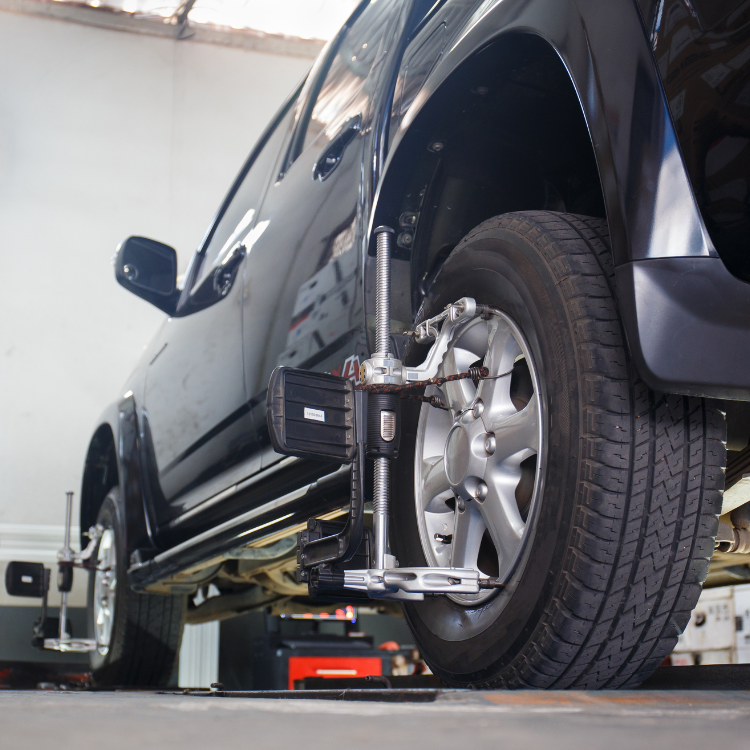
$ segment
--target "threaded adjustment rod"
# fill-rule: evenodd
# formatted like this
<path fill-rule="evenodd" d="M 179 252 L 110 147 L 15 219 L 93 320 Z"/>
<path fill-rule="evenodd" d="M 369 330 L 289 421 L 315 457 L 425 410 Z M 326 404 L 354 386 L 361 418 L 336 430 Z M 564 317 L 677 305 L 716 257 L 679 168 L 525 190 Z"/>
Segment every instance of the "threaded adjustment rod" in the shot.
<path fill-rule="evenodd" d="M 394 230 L 385 226 L 379 226 L 374 231 L 376 239 L 376 355 L 386 357 L 391 354 L 390 337 L 391 252 Z M 373 563 L 376 569 L 384 568 L 388 545 L 389 506 L 390 494 L 390 466 L 388 458 L 376 458 L 373 505 L 374 548 Z"/>
<path fill-rule="evenodd" d="M 390 461 L 386 458 L 377 458 L 374 462 L 373 524 L 374 539 L 373 560 L 373 566 L 377 569 L 385 568 L 386 555 L 388 550 L 388 539 L 390 492 Z"/>
<path fill-rule="evenodd" d="M 386 226 L 380 226 L 375 229 L 377 261 L 376 270 L 376 353 L 382 356 L 390 355 L 390 302 L 391 280 L 391 250 L 394 230 Z"/>

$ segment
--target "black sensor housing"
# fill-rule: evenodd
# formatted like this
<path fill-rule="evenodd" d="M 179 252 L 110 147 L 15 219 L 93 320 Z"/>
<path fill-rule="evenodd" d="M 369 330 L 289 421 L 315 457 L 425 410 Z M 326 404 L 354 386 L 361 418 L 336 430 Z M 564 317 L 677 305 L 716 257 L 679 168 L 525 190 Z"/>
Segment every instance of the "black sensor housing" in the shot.
<path fill-rule="evenodd" d="M 5 576 L 5 582 L 6 592 L 12 596 L 36 598 L 43 598 L 47 590 L 47 582 L 45 576 L 45 569 L 42 563 L 12 561 L 7 564 Z"/>
<path fill-rule="evenodd" d="M 274 450 L 280 454 L 348 463 L 352 461 L 356 452 L 354 397 L 354 384 L 351 380 L 338 376 L 285 367 L 277 367 L 271 375 L 267 393 L 267 415 L 269 431 Z"/>

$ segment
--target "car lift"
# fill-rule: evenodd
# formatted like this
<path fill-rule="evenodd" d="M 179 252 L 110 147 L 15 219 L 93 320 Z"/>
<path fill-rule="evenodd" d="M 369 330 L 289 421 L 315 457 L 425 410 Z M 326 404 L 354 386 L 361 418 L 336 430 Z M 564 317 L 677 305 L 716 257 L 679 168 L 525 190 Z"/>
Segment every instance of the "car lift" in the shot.
<path fill-rule="evenodd" d="M 456 332 L 469 321 L 492 311 L 468 297 L 447 306 L 439 315 L 419 323 L 411 334 L 419 344 L 435 339 L 426 359 L 419 367 L 404 367 L 391 350 L 390 327 L 390 292 L 392 228 L 381 226 L 374 230 L 376 241 L 376 351 L 360 367 L 360 382 L 355 386 L 350 380 L 336 376 L 283 367 L 276 368 L 270 379 L 267 398 L 269 429 L 275 450 L 281 454 L 352 463 L 350 507 L 345 525 L 311 519 L 298 538 L 298 581 L 307 583 L 312 598 L 423 600 L 425 594 L 477 594 L 481 589 L 502 588 L 501 582 L 474 569 L 439 567 L 399 567 L 396 558 L 388 552 L 391 463 L 398 455 L 400 432 L 400 398 L 416 398 L 438 408 L 447 408 L 438 396 L 414 395 L 413 390 L 467 377 L 476 381 L 489 377 L 486 368 L 470 368 L 469 372 L 445 377 L 436 376 Z M 364 528 L 364 458 L 374 459 L 373 531 Z"/>

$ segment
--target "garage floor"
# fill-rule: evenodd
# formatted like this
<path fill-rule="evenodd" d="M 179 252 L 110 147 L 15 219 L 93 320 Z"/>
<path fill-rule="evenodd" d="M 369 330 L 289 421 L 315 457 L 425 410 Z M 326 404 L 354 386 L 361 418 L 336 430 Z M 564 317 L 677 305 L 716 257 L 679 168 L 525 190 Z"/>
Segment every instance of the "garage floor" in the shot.
<path fill-rule="evenodd" d="M 243 747 L 311 750 L 341 748 L 406 748 L 410 750 L 482 748 L 531 748 L 631 750 L 638 748 L 747 747 L 750 730 L 750 692 L 713 690 L 643 690 L 614 692 L 439 691 L 430 702 L 404 702 L 203 696 L 136 692 L 0 691 L 0 745 L 18 750 L 46 747 L 66 748 L 103 747 L 109 750 L 133 750 L 137 748 L 178 748 L 182 750 Z"/>

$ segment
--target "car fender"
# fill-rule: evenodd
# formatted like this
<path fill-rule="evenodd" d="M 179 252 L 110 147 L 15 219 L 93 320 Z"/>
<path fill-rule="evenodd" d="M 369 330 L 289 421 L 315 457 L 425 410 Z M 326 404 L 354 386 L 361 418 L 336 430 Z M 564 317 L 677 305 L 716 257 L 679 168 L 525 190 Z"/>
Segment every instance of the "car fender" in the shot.
<path fill-rule="evenodd" d="M 399 147 L 421 111 L 450 76 L 475 53 L 508 33 L 534 33 L 549 42 L 564 64 L 579 98 L 599 169 L 616 264 L 660 257 L 718 257 L 701 218 L 680 151 L 657 69 L 637 6 L 633 0 L 608 0 L 606 14 L 597 0 L 503 0 L 481 5 L 456 33 L 419 93 L 396 132 L 374 198 L 370 230 L 383 221 L 377 210 L 384 194 L 396 187 L 389 178 L 393 165 L 399 162 Z"/>
<path fill-rule="evenodd" d="M 80 511 L 81 545 L 85 547 L 86 541 L 82 535 L 95 523 L 101 504 L 112 486 L 119 485 L 121 506 L 118 510 L 123 519 L 122 527 L 125 533 L 124 545 L 128 555 L 137 550 L 156 550 L 155 531 L 143 489 L 140 454 L 141 437 L 139 427 L 140 421 L 133 392 L 128 390 L 120 400 L 107 407 L 99 419 L 87 452 L 83 475 Z M 116 477 L 111 476 L 116 470 Z"/>

